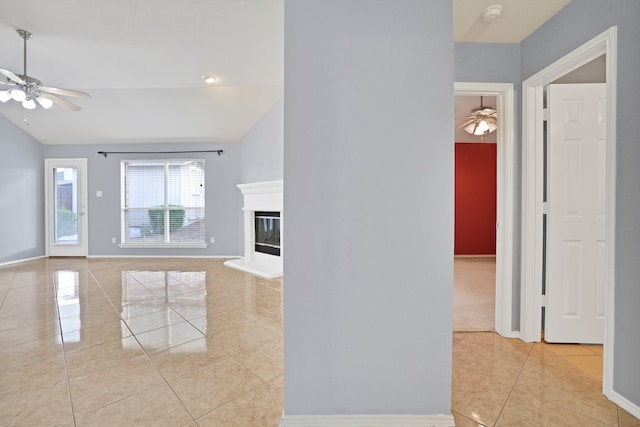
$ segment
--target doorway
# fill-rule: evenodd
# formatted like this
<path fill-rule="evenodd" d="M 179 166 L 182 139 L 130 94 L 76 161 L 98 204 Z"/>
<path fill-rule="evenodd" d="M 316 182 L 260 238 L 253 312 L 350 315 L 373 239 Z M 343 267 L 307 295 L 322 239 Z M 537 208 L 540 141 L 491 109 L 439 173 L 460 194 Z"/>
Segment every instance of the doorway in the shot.
<path fill-rule="evenodd" d="M 607 141 L 606 154 L 606 218 L 605 233 L 606 237 L 605 270 L 604 276 L 607 298 L 605 312 L 603 392 L 606 396 L 612 398 L 613 352 L 613 300 L 615 217 L 616 113 L 616 49 L 617 29 L 613 27 L 606 31 L 523 82 L 523 147 L 522 220 L 522 248 L 521 269 L 522 273 L 521 336 L 524 341 L 540 341 L 540 336 L 542 321 L 543 245 L 544 181 L 544 128 L 543 124 L 544 110 L 544 87 L 601 56 L 606 54 L 606 137 Z"/>
<path fill-rule="evenodd" d="M 45 186 L 46 252 L 46 256 L 87 256 L 88 252 L 87 197 L 87 159 L 45 159 Z"/>
<path fill-rule="evenodd" d="M 456 82 L 454 86 L 454 96 L 474 96 L 478 98 L 482 96 L 495 96 L 500 128 L 497 135 L 497 155 L 496 170 L 497 192 L 496 215 L 496 249 L 495 282 L 495 331 L 505 337 L 519 337 L 519 319 L 514 319 L 512 315 L 514 300 L 513 286 L 514 282 L 513 277 L 513 246 L 514 202 L 515 198 L 514 187 L 515 176 L 514 171 L 516 163 L 514 141 L 514 94 L 513 83 L 478 83 Z M 519 306 L 519 293 L 515 294 L 516 302 Z"/>
<path fill-rule="evenodd" d="M 475 122 L 468 124 L 475 116 L 476 110 L 488 115 L 495 112 L 496 98 L 492 96 L 455 96 L 455 180 L 454 261 L 454 285 L 453 328 L 455 332 L 484 331 L 495 331 L 496 248 L 497 138 L 501 128 L 477 129 Z"/>

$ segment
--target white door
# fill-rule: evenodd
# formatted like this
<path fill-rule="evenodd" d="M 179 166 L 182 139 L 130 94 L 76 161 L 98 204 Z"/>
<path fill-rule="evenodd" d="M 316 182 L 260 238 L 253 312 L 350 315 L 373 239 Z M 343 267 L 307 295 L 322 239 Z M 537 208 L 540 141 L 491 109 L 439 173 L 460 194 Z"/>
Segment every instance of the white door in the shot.
<path fill-rule="evenodd" d="M 46 198 L 45 202 L 46 214 L 47 256 L 87 256 L 88 252 L 87 204 L 87 159 L 45 159 Z"/>
<path fill-rule="evenodd" d="M 550 85 L 547 89 L 548 123 L 547 180 L 546 277 L 545 342 L 604 343 L 605 284 L 606 144 L 606 84 L 569 84 L 565 85 Z"/>

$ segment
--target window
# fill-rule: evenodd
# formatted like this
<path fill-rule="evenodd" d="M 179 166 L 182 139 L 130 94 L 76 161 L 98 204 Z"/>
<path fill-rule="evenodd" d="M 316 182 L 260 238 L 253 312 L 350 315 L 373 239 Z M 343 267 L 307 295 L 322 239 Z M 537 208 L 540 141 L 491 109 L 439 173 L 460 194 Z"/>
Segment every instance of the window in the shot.
<path fill-rule="evenodd" d="M 188 247 L 205 247 L 205 200 L 204 181 L 205 175 L 204 160 L 163 160 L 141 161 L 121 161 L 121 205 L 122 247 L 161 247 L 165 246 Z"/>

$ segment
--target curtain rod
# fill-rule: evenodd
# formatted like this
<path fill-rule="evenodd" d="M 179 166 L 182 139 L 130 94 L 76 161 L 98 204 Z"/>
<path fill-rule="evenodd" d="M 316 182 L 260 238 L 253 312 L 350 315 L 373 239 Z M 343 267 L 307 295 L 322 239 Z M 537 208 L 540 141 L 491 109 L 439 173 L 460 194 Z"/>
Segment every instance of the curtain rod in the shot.
<path fill-rule="evenodd" d="M 106 159 L 108 154 L 167 154 L 190 153 L 217 153 L 219 157 L 224 151 L 222 150 L 196 150 L 194 151 L 146 151 L 142 152 L 130 151 L 121 152 L 117 151 L 99 151 L 98 154 L 104 156 Z"/>

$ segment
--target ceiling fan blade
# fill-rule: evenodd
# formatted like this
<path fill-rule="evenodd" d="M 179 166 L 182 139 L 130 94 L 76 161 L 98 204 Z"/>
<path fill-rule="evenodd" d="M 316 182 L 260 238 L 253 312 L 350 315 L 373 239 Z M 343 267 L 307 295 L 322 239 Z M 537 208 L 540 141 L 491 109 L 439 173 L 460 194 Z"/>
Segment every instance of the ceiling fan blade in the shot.
<path fill-rule="evenodd" d="M 57 104 L 61 106 L 74 111 L 78 111 L 82 108 L 70 102 L 51 94 L 47 93 L 42 93 L 38 96 L 48 99 Z"/>
<path fill-rule="evenodd" d="M 11 80 L 16 83 L 23 85 L 27 83 L 21 78 L 12 72 L 8 70 L 1 68 L 0 69 L 0 73 L 4 75 Z"/>
<path fill-rule="evenodd" d="M 52 87 L 40 86 L 41 91 L 53 94 L 84 98 L 90 98 L 90 95 L 84 92 L 74 90 L 64 89 Z"/>
<path fill-rule="evenodd" d="M 476 119 L 473 119 L 469 120 L 465 122 L 458 126 L 456 127 L 459 128 L 463 128 L 472 123 L 476 121 Z"/>

